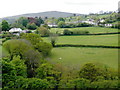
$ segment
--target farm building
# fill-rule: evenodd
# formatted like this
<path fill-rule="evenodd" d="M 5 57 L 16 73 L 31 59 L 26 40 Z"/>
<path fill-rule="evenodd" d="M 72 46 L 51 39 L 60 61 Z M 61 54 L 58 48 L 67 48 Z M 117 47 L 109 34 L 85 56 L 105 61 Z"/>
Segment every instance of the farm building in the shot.
<path fill-rule="evenodd" d="M 18 35 L 17 36 L 21 35 L 19 34 L 22 33 L 22 29 L 18 28 L 13 28 L 8 31 L 14 35 Z"/>
<path fill-rule="evenodd" d="M 55 24 L 48 24 L 49 27 L 57 27 L 57 25 Z"/>

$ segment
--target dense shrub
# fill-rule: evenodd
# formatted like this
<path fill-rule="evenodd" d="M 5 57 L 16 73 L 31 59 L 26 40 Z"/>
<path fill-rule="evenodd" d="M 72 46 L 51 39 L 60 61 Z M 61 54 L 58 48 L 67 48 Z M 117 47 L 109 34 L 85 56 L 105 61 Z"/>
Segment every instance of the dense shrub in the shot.
<path fill-rule="evenodd" d="M 2 61 L 2 84 L 3 88 L 11 88 L 11 86 L 12 86 L 16 83 L 14 83 L 16 79 L 18 79 L 20 77 L 27 77 L 27 68 L 25 64 L 24 65 L 24 60 L 20 60 L 20 59 L 19 55 L 18 57 L 14 57 L 12 61 L 11 62 L 9 58 L 3 58 Z"/>
<path fill-rule="evenodd" d="M 35 44 L 43 41 L 41 37 L 40 36 L 40 35 L 32 33 L 25 33 L 27 34 L 22 34 L 21 37 L 23 39 L 29 40 L 30 41 L 32 45 L 37 45 Z"/>
<path fill-rule="evenodd" d="M 42 37 L 41 39 L 40 35 L 31 33 L 27 34 L 23 34 L 21 37 L 21 38 L 26 39 L 30 41 L 34 47 L 34 49 L 38 50 L 39 52 L 43 54 L 43 56 L 45 56 L 49 55 L 52 49 L 52 45 L 49 43 L 43 42 Z"/>
<path fill-rule="evenodd" d="M 64 21 L 60 21 L 59 23 L 58 21 L 58 28 L 65 28 L 66 25 Z"/>
<path fill-rule="evenodd" d="M 15 39 L 17 40 L 12 40 L 6 41 L 3 45 L 3 47 L 7 50 L 10 55 L 11 59 L 13 59 L 13 57 L 19 55 L 21 59 L 22 57 L 23 59 L 23 57 L 26 51 L 27 53 L 27 50 L 32 49 L 31 45 L 28 43 L 26 42 L 28 41 L 19 40 Z"/>
<path fill-rule="evenodd" d="M 59 71 L 55 70 L 55 67 L 51 64 L 47 63 L 43 63 L 39 68 L 38 67 L 36 71 L 37 73 L 36 77 L 39 78 L 43 79 L 49 77 L 53 77 L 57 79 L 57 77 L 58 79 L 61 72 L 57 72 Z"/>
<path fill-rule="evenodd" d="M 55 33 L 50 33 L 49 38 L 50 41 L 53 47 L 55 47 L 56 41 L 57 43 L 58 36 L 57 32 Z"/>
<path fill-rule="evenodd" d="M 77 30 L 71 30 L 71 31 L 67 29 L 66 28 L 63 32 L 63 35 L 78 35 L 85 34 L 89 34 L 89 31 L 83 30 L 85 31 Z"/>
<path fill-rule="evenodd" d="M 91 88 L 96 89 L 110 89 L 114 88 L 112 89 L 118 88 L 118 80 L 105 80 L 90 82 L 89 80 L 81 78 L 77 78 L 79 79 L 69 80 L 67 84 L 66 82 L 66 88 L 72 88 L 76 89 L 74 88 L 85 89 Z"/>
<path fill-rule="evenodd" d="M 74 33 L 72 31 L 65 29 L 63 32 L 64 35 L 72 35 Z"/>
<path fill-rule="evenodd" d="M 89 33 L 89 31 L 83 30 L 84 31 L 78 30 L 74 30 L 73 33 L 74 35 L 87 34 Z"/>
<path fill-rule="evenodd" d="M 42 36 L 49 36 L 50 30 L 49 32 L 49 27 L 48 27 L 44 25 L 45 26 L 42 26 L 38 28 L 37 29 L 35 33 L 38 34 L 40 34 Z"/>
<path fill-rule="evenodd" d="M 103 65 L 99 65 L 91 63 L 88 63 L 84 65 L 79 72 L 79 76 L 82 78 L 89 79 L 91 82 L 101 80 L 117 80 L 118 78 L 118 73 L 114 70 L 110 68 Z"/>
<path fill-rule="evenodd" d="M 75 26 L 78 27 L 88 27 L 93 26 L 93 25 L 86 23 L 79 23 Z"/>
<path fill-rule="evenodd" d="M 1 37 L 4 38 L 14 36 L 8 32 L 4 32 L 3 30 L 2 35 Z"/>
<path fill-rule="evenodd" d="M 39 65 L 42 59 L 43 59 L 41 54 L 39 54 L 41 53 L 35 50 L 34 49 L 30 42 L 26 40 L 10 40 L 6 42 L 3 44 L 3 47 L 7 50 L 10 55 L 10 60 L 12 60 L 14 56 L 18 56 L 19 54 L 20 58 L 21 59 L 25 59 L 25 62 L 27 66 L 27 69 L 28 77 L 33 77 L 34 76 L 34 72 L 35 70 Z"/>
<path fill-rule="evenodd" d="M 41 43 L 37 43 L 35 47 L 35 49 L 36 49 L 44 55 L 42 56 L 46 56 L 49 55 L 52 49 L 52 45 L 49 43 L 43 42 L 39 42 Z"/>
<path fill-rule="evenodd" d="M 17 79 L 15 82 L 15 84 L 12 88 L 14 87 L 15 88 L 28 89 L 32 89 L 30 90 L 34 89 L 38 89 L 49 88 L 51 87 L 51 85 L 48 81 L 44 79 L 32 78 L 19 78 L 21 79 Z"/>
<path fill-rule="evenodd" d="M 61 76 L 61 72 L 56 70 L 55 66 L 51 64 L 47 63 L 43 63 L 40 67 L 39 65 L 39 68 L 36 69 L 36 77 L 42 79 L 47 79 L 47 81 L 48 81 L 52 84 L 52 88 L 53 87 L 59 86 L 57 84 L 59 83 Z"/>
<path fill-rule="evenodd" d="M 45 88 L 43 89 L 47 88 L 51 88 L 51 84 L 46 80 L 45 79 L 31 78 L 26 78 L 21 77 L 17 78 L 17 79 L 13 81 L 9 81 L 6 86 L 3 87 L 3 89 L 31 89 L 29 90 L 37 89 L 41 89 Z"/>
<path fill-rule="evenodd" d="M 21 76 L 26 78 L 27 76 L 27 66 L 25 64 L 25 60 L 21 60 L 20 57 L 21 56 L 14 56 L 12 61 L 10 63 L 14 65 L 16 71 L 16 75 L 19 76 Z"/>
<path fill-rule="evenodd" d="M 111 88 L 109 89 L 114 88 L 118 88 L 118 80 L 102 80 L 100 81 L 96 81 L 91 83 L 90 88 L 101 88 L 108 89 Z"/>
<path fill-rule="evenodd" d="M 86 79 L 82 78 L 78 78 L 78 79 L 71 80 L 70 79 L 66 85 L 67 88 L 85 88 L 83 89 L 88 88 L 90 87 L 90 81 Z"/>
<path fill-rule="evenodd" d="M 36 23 L 28 23 L 26 27 L 31 30 L 34 30 L 38 27 L 34 24 Z"/>

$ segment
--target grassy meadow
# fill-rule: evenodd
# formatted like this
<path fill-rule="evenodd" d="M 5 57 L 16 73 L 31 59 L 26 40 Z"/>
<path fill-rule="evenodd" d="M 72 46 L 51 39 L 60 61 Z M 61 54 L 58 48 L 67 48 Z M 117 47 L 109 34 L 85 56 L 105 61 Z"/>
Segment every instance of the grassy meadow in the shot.
<path fill-rule="evenodd" d="M 79 69 L 80 67 L 86 63 L 91 62 L 95 63 L 99 63 L 104 64 L 117 70 L 118 66 L 118 49 L 102 48 L 95 48 L 79 47 L 61 47 L 57 48 L 53 48 L 51 55 L 51 56 L 45 59 L 54 64 L 58 63 L 64 67 L 68 67 L 69 69 L 76 68 L 74 69 Z M 64 36 L 59 36 L 56 44 L 65 44 L 82 45 L 95 45 L 100 46 L 98 45 L 105 46 L 119 46 L 118 39 L 119 34 L 112 34 L 108 35 L 82 35 Z M 101 33 L 105 33 L 118 32 L 118 29 L 109 28 L 97 27 L 83 27 L 79 28 L 67 28 L 72 31 L 73 30 L 86 30 L 90 32 L 92 34 Z M 52 27 L 51 32 L 54 32 L 58 31 L 59 33 L 63 33 L 63 31 L 65 28 L 53 28 Z M 47 42 L 51 42 L 50 41 L 48 37 L 44 37 L 43 39 Z"/>
<path fill-rule="evenodd" d="M 83 65 L 86 63 L 90 62 L 97 63 L 101 63 L 113 68 L 117 69 L 118 67 L 118 49 L 113 49 L 97 48 L 86 48 L 80 47 L 82 48 L 70 47 L 66 47 L 62 48 L 54 48 L 52 51 L 52 55 L 49 57 L 45 59 L 48 60 L 50 62 L 54 64 L 58 63 L 65 67 L 67 67 L 71 69 L 73 68 L 78 69 Z"/>
<path fill-rule="evenodd" d="M 118 46 L 118 34 L 113 34 L 111 35 L 90 35 L 92 36 L 84 35 L 86 36 L 83 35 L 79 36 L 81 35 L 77 36 L 59 36 L 56 44 L 70 44 L 85 45 L 97 45 L 112 46 Z M 45 41 L 49 42 L 49 38 L 46 37 L 42 39 L 46 40 Z"/>
<path fill-rule="evenodd" d="M 53 28 L 49 29 L 52 31 L 50 32 L 54 32 L 58 31 L 58 33 L 63 33 L 63 30 L 67 29 L 72 31 L 73 30 L 78 30 L 85 31 L 83 30 L 88 31 L 89 31 L 90 34 L 105 33 L 109 33 L 116 32 L 120 32 L 120 30 L 112 28 L 98 27 L 81 27 L 77 28 Z"/>

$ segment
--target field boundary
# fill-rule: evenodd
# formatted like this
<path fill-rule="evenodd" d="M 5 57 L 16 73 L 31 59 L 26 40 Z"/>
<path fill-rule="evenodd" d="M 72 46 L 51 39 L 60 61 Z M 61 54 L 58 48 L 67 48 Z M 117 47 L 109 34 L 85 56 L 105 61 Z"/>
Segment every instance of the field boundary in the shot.
<path fill-rule="evenodd" d="M 58 35 L 61 36 L 73 36 L 86 35 L 105 35 L 116 34 L 120 34 L 120 32 L 113 32 L 111 33 L 102 33 L 90 34 L 78 34 L 74 35 L 76 34 L 72 35 Z"/>
<path fill-rule="evenodd" d="M 115 48 L 119 49 L 120 47 L 118 46 L 108 46 L 96 45 L 77 45 L 65 44 L 57 44 L 59 45 L 55 45 L 55 47 L 85 47 L 98 48 Z"/>
<path fill-rule="evenodd" d="M 90 34 L 77 34 L 71 35 L 73 34 L 69 35 L 65 35 L 59 34 L 59 36 L 79 36 L 84 35 L 88 36 L 97 35 L 109 35 L 116 34 L 120 34 L 120 32 L 114 32 L 110 33 L 102 33 Z M 40 36 L 43 37 L 50 37 L 48 36 Z"/>

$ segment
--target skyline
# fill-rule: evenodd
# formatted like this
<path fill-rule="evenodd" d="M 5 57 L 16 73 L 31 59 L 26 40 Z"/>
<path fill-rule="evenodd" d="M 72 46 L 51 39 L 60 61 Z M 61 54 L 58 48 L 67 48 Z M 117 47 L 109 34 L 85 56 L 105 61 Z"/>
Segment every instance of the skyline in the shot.
<path fill-rule="evenodd" d="M 87 0 L 82 1 L 74 0 L 18 0 L 20 1 L 16 0 L 1 0 L 0 11 L 1 11 L 0 18 L 11 16 L 20 15 L 20 14 L 35 13 L 50 11 L 57 11 L 73 13 L 85 14 L 94 13 L 98 13 L 100 11 L 116 11 L 118 8 L 118 1 L 120 0 L 100 0 L 102 1 L 91 0 L 87 1 Z M 4 10 L 3 8 L 4 6 Z"/>

